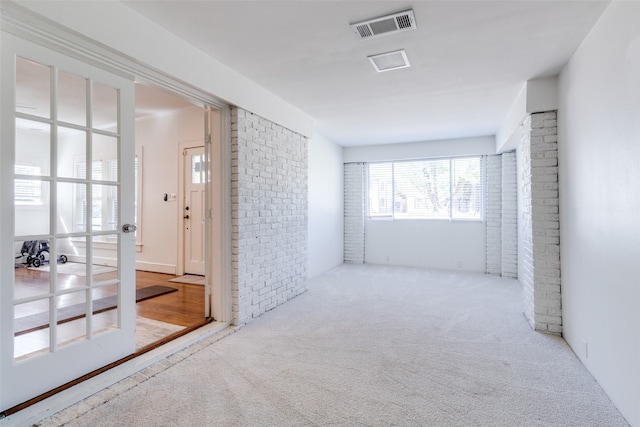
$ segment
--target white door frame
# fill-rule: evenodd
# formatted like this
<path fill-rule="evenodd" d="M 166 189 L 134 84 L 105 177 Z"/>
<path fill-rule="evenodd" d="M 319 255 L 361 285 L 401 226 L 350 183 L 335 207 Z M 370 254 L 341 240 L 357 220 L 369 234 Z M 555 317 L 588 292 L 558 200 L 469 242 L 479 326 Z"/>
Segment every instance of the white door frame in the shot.
<path fill-rule="evenodd" d="M 206 266 L 206 275 L 208 279 L 205 284 L 206 302 L 206 311 L 217 321 L 224 319 L 230 323 L 232 319 L 231 266 L 231 216 L 231 116 L 229 108 L 216 109 L 208 106 L 205 113 L 205 126 L 206 130 L 205 151 L 209 172 L 208 176 L 214 182 L 209 185 L 211 190 L 206 193 L 207 222 L 209 226 L 205 243 L 210 262 Z"/>

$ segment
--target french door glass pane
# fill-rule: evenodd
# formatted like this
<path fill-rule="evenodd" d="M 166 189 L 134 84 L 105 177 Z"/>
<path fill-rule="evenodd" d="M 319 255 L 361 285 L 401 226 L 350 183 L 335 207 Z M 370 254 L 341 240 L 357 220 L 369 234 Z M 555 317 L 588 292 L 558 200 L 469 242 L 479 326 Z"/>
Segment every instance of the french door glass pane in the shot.
<path fill-rule="evenodd" d="M 118 187 L 115 185 L 99 185 L 93 184 L 92 187 L 91 225 L 93 231 L 112 231 L 117 229 L 118 219 Z"/>
<path fill-rule="evenodd" d="M 86 250 L 87 237 L 75 237 L 69 238 L 57 239 L 57 260 L 56 291 L 79 287 L 83 287 L 87 285 L 87 264 L 84 262 Z"/>
<path fill-rule="evenodd" d="M 57 102 L 57 117 L 59 121 L 85 126 L 87 117 L 86 103 L 87 95 L 86 97 L 87 80 L 69 73 L 58 71 Z"/>
<path fill-rule="evenodd" d="M 95 284 L 101 284 L 100 283 L 118 279 L 118 269 L 109 265 L 105 256 L 112 256 L 113 252 L 105 250 L 108 248 L 118 247 L 119 238 L 118 234 L 112 234 L 108 235 L 93 236 L 91 249 L 93 256 L 93 262 L 91 265 L 92 283 Z"/>
<path fill-rule="evenodd" d="M 14 232 L 16 236 L 41 235 L 46 235 L 50 234 L 49 194 L 50 184 L 48 181 L 43 181 L 36 179 L 15 179 L 14 186 L 16 190 L 14 203 L 15 217 Z"/>
<path fill-rule="evenodd" d="M 58 182 L 57 207 L 58 233 L 67 234 L 74 232 L 82 232 L 86 231 L 86 189 L 87 185 L 82 183 L 78 183 Z"/>
<path fill-rule="evenodd" d="M 14 270 L 14 298 L 18 300 L 36 296 L 49 294 L 51 287 L 49 278 L 49 274 L 44 268 L 34 267 L 34 262 L 37 258 L 37 264 L 41 263 L 42 259 L 48 255 L 40 250 L 42 246 L 38 240 L 14 241 L 16 257 L 15 261 L 16 267 Z"/>
<path fill-rule="evenodd" d="M 19 360 L 49 351 L 50 347 L 50 334 L 49 327 L 50 323 L 49 298 L 39 300 L 15 305 L 14 310 L 14 358 Z"/>
<path fill-rule="evenodd" d="M 118 138 L 110 136 L 98 134 L 94 134 L 93 137 L 93 147 L 92 145 L 94 169 L 98 169 L 100 171 L 94 170 L 92 174 L 94 179 L 106 181 L 118 181 L 118 164 L 117 160 L 118 154 Z"/>
<path fill-rule="evenodd" d="M 47 66 L 36 63 L 20 57 L 16 57 L 16 111 L 22 113 L 45 118 L 50 118 L 51 68 Z"/>
<path fill-rule="evenodd" d="M 58 129 L 58 143 L 57 176 L 61 178 L 69 178 L 86 179 L 86 147 L 87 133 L 88 132 L 61 126 Z"/>
<path fill-rule="evenodd" d="M 57 329 L 57 345 L 60 347 L 86 339 L 87 323 L 87 306 L 86 302 L 87 291 L 83 290 L 78 292 L 68 293 L 56 297 L 56 312 L 58 324 Z"/>
<path fill-rule="evenodd" d="M 115 89 L 99 83 L 94 83 L 93 88 L 93 128 L 105 130 L 117 131 L 118 109 L 118 91 Z"/>
<path fill-rule="evenodd" d="M 18 118 L 16 119 L 15 156 L 16 173 L 38 176 L 50 176 L 50 125 L 45 123 Z"/>
<path fill-rule="evenodd" d="M 115 305 L 114 308 L 110 309 L 94 314 L 92 325 L 92 332 L 95 335 L 109 331 L 118 327 L 118 313 L 120 305 L 118 299 L 119 291 L 118 286 L 114 284 L 114 285 L 101 286 L 92 290 L 92 298 L 94 306 L 101 305 L 105 305 L 105 301 L 109 303 L 109 307 Z"/>

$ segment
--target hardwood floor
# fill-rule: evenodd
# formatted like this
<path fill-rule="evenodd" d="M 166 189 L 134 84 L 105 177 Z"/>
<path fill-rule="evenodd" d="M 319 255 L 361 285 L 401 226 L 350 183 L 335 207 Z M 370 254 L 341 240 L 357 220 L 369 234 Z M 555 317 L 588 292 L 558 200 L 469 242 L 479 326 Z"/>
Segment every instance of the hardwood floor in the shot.
<path fill-rule="evenodd" d="M 136 275 L 136 288 L 142 288 L 154 285 L 168 286 L 179 290 L 136 303 L 137 325 L 137 348 L 151 344 L 155 341 L 161 341 L 174 332 L 176 328 L 167 328 L 155 327 L 152 334 L 142 330 L 141 325 L 147 325 L 151 322 L 156 321 L 177 325 L 180 329 L 200 324 L 204 321 L 204 286 L 199 285 L 168 282 L 176 276 L 166 274 L 138 271 Z M 48 268 L 30 269 L 20 266 L 15 268 L 14 294 L 16 298 L 35 298 L 39 295 L 48 294 L 50 285 Z M 70 292 L 57 298 L 56 305 L 58 309 L 85 302 L 87 296 L 86 287 L 86 277 L 79 275 L 57 273 L 57 288 Z M 14 354 L 17 359 L 33 356 L 47 350 L 49 346 L 49 327 L 20 335 L 15 336 Z M 58 346 L 70 344 L 82 338 L 86 333 L 85 320 L 80 319 L 58 324 Z M 16 305 L 13 313 L 16 319 L 40 313 L 47 313 L 49 309 L 49 300 L 45 298 Z M 94 315 L 94 333 L 101 333 L 116 325 L 116 310 L 110 310 L 102 313 Z M 108 284 L 94 289 L 91 293 L 93 300 L 117 294 L 117 286 Z M 94 275 L 94 281 L 107 283 L 116 277 L 113 270 Z"/>
<path fill-rule="evenodd" d="M 174 292 L 137 303 L 137 315 L 152 319 L 187 327 L 201 322 L 205 319 L 204 314 L 204 286 L 171 282 L 168 281 L 176 276 L 164 274 L 138 271 L 136 274 L 136 287 L 140 288 L 155 285 L 160 285 L 172 287 L 178 289 L 178 292 Z"/>

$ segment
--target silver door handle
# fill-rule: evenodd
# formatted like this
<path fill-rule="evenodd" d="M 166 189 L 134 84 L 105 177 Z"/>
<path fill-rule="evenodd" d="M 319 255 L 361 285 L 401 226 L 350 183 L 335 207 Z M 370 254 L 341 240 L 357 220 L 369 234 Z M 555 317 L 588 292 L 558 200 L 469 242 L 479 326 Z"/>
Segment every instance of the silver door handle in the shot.
<path fill-rule="evenodd" d="M 136 225 L 134 224 L 124 224 L 122 227 L 122 231 L 125 233 L 135 232 L 137 229 Z"/>

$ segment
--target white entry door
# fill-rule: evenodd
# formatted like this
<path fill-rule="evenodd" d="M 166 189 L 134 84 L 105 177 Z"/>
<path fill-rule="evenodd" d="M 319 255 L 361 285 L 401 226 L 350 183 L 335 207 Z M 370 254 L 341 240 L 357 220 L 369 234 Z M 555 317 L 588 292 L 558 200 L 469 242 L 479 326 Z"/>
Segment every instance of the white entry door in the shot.
<path fill-rule="evenodd" d="M 184 262 L 186 274 L 205 275 L 205 198 L 206 168 L 204 147 L 185 148 L 184 153 L 184 199 L 183 223 L 184 231 Z"/>
<path fill-rule="evenodd" d="M 134 196 L 134 80 L 113 74 L 3 32 L 1 41 L 0 136 L 0 232 L 0 410 L 5 410 L 133 353 L 135 349 L 135 269 Z"/>

